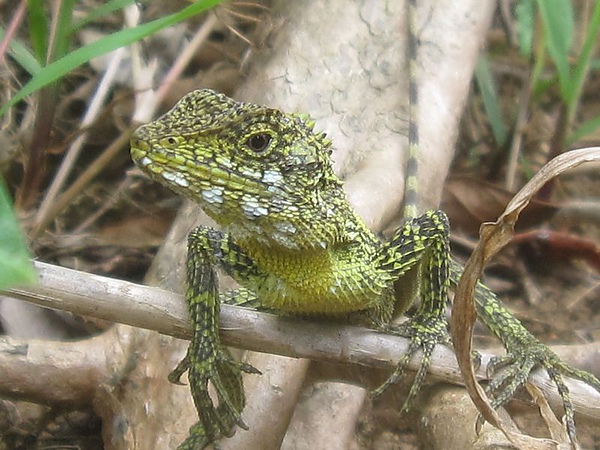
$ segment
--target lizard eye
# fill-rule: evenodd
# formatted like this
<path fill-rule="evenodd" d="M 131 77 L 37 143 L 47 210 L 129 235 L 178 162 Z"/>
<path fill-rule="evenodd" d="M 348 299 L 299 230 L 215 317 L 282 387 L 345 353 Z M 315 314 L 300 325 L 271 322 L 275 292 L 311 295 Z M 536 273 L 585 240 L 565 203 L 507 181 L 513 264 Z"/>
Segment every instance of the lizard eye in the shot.
<path fill-rule="evenodd" d="M 265 133 L 260 133 L 262 134 L 257 134 L 252 136 L 248 138 L 245 144 L 248 148 L 254 152 L 258 153 L 262 153 L 268 148 L 270 143 L 272 139 L 270 135 Z"/>
<path fill-rule="evenodd" d="M 161 145 L 168 148 L 173 147 L 175 147 L 177 143 L 177 139 L 175 137 L 171 136 L 166 136 L 168 137 L 163 138 L 160 142 Z"/>

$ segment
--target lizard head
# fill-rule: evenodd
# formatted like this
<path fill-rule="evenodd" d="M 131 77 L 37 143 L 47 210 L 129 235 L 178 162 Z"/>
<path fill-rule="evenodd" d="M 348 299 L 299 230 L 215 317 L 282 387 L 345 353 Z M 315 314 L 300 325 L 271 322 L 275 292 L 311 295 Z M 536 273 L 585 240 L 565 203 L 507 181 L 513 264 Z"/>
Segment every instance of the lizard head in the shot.
<path fill-rule="evenodd" d="M 287 114 L 275 109 L 236 101 L 222 94 L 209 90 L 198 90 L 187 94 L 168 112 L 158 119 L 137 129 L 131 139 L 131 154 L 135 163 L 155 180 L 198 203 L 220 225 L 239 239 L 257 239 L 263 242 L 294 248 L 313 246 L 325 246 L 335 243 L 344 225 L 332 220 L 336 215 L 336 207 L 344 207 L 346 203 L 340 181 L 334 173 L 331 164 L 331 144 L 324 134 L 313 132 L 314 122 L 299 114 Z"/>

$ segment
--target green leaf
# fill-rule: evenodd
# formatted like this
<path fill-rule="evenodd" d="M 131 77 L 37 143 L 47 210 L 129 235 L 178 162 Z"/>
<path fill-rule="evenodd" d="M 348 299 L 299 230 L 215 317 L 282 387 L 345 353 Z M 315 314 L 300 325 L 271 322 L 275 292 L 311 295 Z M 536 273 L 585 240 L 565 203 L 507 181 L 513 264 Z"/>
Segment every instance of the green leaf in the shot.
<path fill-rule="evenodd" d="M 574 14 L 570 0 L 538 0 L 537 3 L 547 35 L 547 39 L 548 51 L 557 69 L 561 92 L 564 100 L 568 102 L 572 95 L 570 68 L 568 59 L 573 40 L 574 24 Z"/>
<path fill-rule="evenodd" d="M 54 61 L 64 56 L 68 51 L 70 44 L 72 16 L 76 0 L 62 0 L 60 3 L 60 10 L 58 16 L 57 15 L 58 24 L 53 42 L 53 46 L 51 56 L 51 60 Z"/>
<path fill-rule="evenodd" d="M 3 230 L 0 234 L 0 290 L 16 285 L 31 283 L 37 281 L 37 275 L 33 267 L 28 251 L 16 220 L 13 213 L 8 194 L 0 178 L 0 230 Z"/>
<path fill-rule="evenodd" d="M 221 2 L 223 0 L 200 0 L 176 13 L 133 28 L 123 30 L 109 35 L 84 47 L 78 49 L 43 68 L 14 96 L 0 108 L 0 117 L 5 114 L 10 107 L 27 96 L 57 80 L 72 70 L 84 64 L 93 58 L 103 55 L 119 48 L 140 40 L 166 27 L 173 25 L 202 12 Z"/>
<path fill-rule="evenodd" d="M 519 51 L 522 56 L 529 58 L 532 53 L 533 41 L 534 19 L 534 15 L 535 7 L 534 0 L 520 0 L 515 7 L 515 13 L 517 25 L 519 45 Z"/>
<path fill-rule="evenodd" d="M 568 146 L 570 146 L 585 136 L 593 133 L 600 128 L 600 116 L 599 116 L 583 123 L 574 131 L 568 136 L 567 141 Z"/>
<path fill-rule="evenodd" d="M 600 2 L 596 2 L 590 21 L 586 28 L 587 31 L 582 49 L 572 73 L 571 92 L 571 96 L 568 100 L 567 104 L 569 108 L 569 119 L 573 120 L 575 116 L 575 109 L 578 103 L 578 99 L 581 94 L 585 80 L 586 74 L 588 73 L 594 52 L 597 43 L 598 33 L 600 29 Z"/>
<path fill-rule="evenodd" d="M 107 2 L 102 4 L 88 13 L 84 18 L 74 23 L 72 27 L 72 31 L 75 31 L 81 28 L 87 24 L 101 18 L 110 13 L 123 8 L 134 3 L 137 0 L 111 0 Z"/>
<path fill-rule="evenodd" d="M 10 42 L 8 52 L 15 60 L 22 67 L 31 75 L 35 75 L 42 67 L 41 65 L 31 51 L 17 39 L 13 37 Z M 4 28 L 0 27 L 0 40 L 4 40 L 5 32 Z"/>
<path fill-rule="evenodd" d="M 46 60 L 47 46 L 47 39 L 49 32 L 47 20 L 45 13 L 44 0 L 29 0 L 27 3 L 28 14 L 29 34 L 33 49 L 33 50 L 39 63 Z"/>
<path fill-rule="evenodd" d="M 494 137 L 498 145 L 501 146 L 506 142 L 507 136 L 507 130 L 503 120 L 493 77 L 490 69 L 489 62 L 486 56 L 482 55 L 478 61 L 475 70 L 475 75 L 476 79 L 490 123 Z"/>

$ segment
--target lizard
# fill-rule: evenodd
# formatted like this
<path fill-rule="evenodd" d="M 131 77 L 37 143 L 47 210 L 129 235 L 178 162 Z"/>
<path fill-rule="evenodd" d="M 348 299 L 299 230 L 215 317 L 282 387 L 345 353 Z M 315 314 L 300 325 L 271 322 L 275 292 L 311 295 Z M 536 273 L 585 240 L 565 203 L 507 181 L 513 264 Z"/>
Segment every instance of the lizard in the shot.
<path fill-rule="evenodd" d="M 457 284 L 462 268 L 450 255 L 448 218 L 443 211 L 432 210 L 406 220 L 387 242 L 372 233 L 346 200 L 342 182 L 334 173 L 331 162 L 332 144 L 324 133 L 314 131 L 315 123 L 309 116 L 237 101 L 208 89 L 190 92 L 162 117 L 138 128 L 131 137 L 131 159 L 154 180 L 199 204 L 220 226 L 219 230 L 200 225 L 188 235 L 186 296 L 194 332 L 186 355 L 168 378 L 177 384 L 186 370 L 199 421 L 190 428 L 190 436 L 180 445 L 179 450 L 201 449 L 218 438 L 232 435 L 236 425 L 245 427 L 241 417 L 245 402 L 241 372 L 260 373 L 255 367 L 236 361 L 219 339 L 219 310 L 221 302 L 251 307 L 286 315 L 327 317 L 365 324 L 387 333 L 404 336 L 410 340 L 409 349 L 387 381 L 373 392 L 378 395 L 404 375 L 404 368 L 414 354 L 422 350 L 421 364 L 402 409 L 409 409 L 422 384 L 436 344 L 450 344 L 445 313 L 449 286 Z M 495 360 L 493 365 L 505 367 L 487 386 L 495 408 L 507 402 L 535 368 L 545 369 L 562 398 L 569 437 L 575 443 L 574 411 L 563 376 L 578 378 L 600 391 L 600 381 L 593 375 L 567 365 L 514 317 L 490 290 L 480 283 L 475 291 L 478 317 L 503 344 L 508 354 Z M 403 292 L 404 277 L 414 273 L 417 268 L 420 302 L 411 318 L 396 326 L 393 321 L 413 304 L 413 292 Z M 220 294 L 214 267 L 219 266 L 239 283 L 240 289 Z M 216 389 L 217 403 L 209 397 L 208 382 Z"/>

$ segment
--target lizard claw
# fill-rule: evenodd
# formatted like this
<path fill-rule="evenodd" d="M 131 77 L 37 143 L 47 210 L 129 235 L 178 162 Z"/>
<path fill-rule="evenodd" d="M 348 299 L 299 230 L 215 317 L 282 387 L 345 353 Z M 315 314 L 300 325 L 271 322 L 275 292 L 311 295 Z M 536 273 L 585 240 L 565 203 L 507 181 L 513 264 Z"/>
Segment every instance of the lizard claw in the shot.
<path fill-rule="evenodd" d="M 562 376 L 566 376 L 581 380 L 600 392 L 600 380 L 590 373 L 569 367 L 551 350 L 532 336 L 527 342 L 509 346 L 506 356 L 492 358 L 486 369 L 488 376 L 491 380 L 485 388 L 487 394 L 492 398 L 491 407 L 497 408 L 503 405 L 511 399 L 517 390 L 525 384 L 530 373 L 537 368 L 543 368 L 556 387 L 562 401 L 565 414 L 564 421 L 569 438 L 572 443 L 576 442 L 576 430 L 574 418 L 574 409 L 568 388 Z"/>
<path fill-rule="evenodd" d="M 249 364 L 245 363 L 239 363 L 240 370 L 245 373 L 258 375 L 262 375 L 262 372 L 253 366 Z"/>
<path fill-rule="evenodd" d="M 180 385 L 182 386 L 186 384 L 180 381 L 181 378 L 185 372 L 189 369 L 190 365 L 190 360 L 189 355 L 185 354 L 187 355 L 180 362 L 173 371 L 169 374 L 168 379 L 172 384 Z"/>

